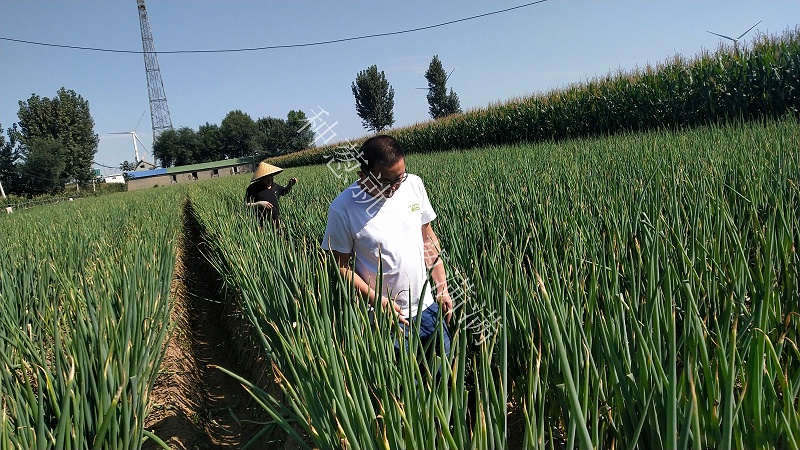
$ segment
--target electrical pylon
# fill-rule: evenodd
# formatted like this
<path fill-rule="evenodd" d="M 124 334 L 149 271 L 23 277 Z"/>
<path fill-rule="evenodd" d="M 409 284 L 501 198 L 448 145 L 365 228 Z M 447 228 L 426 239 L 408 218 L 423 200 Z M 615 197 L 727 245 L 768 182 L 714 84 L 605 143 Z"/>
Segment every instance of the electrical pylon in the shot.
<path fill-rule="evenodd" d="M 153 135 L 153 143 L 163 131 L 173 129 L 172 125 L 161 75 L 154 43 L 147 16 L 144 0 L 137 0 L 143 48 L 143 52 L 149 97 Z"/>

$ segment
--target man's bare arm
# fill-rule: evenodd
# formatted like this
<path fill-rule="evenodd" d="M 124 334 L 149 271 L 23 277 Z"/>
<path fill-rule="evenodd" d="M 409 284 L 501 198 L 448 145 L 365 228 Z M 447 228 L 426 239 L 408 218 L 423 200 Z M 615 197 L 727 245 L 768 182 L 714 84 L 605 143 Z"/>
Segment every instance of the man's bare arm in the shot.
<path fill-rule="evenodd" d="M 435 288 L 435 299 L 440 305 L 447 321 L 449 324 L 453 309 L 452 300 L 448 291 L 446 275 L 443 262 L 440 257 L 441 253 L 441 246 L 438 238 L 434 232 L 430 223 L 422 225 L 421 229 L 424 245 L 424 254 L 426 267 L 431 271 L 431 276 L 433 280 Z"/>
<path fill-rule="evenodd" d="M 351 254 L 331 251 L 336 259 L 340 275 L 345 279 L 352 282 L 358 292 L 365 298 L 371 306 L 375 306 L 375 301 L 377 296 L 374 287 L 368 283 L 358 274 L 354 271 L 350 265 Z M 381 308 L 387 308 L 391 303 L 395 312 L 399 317 L 400 323 L 408 324 L 407 320 L 401 315 L 401 307 L 395 302 L 384 296 L 381 299 Z"/>

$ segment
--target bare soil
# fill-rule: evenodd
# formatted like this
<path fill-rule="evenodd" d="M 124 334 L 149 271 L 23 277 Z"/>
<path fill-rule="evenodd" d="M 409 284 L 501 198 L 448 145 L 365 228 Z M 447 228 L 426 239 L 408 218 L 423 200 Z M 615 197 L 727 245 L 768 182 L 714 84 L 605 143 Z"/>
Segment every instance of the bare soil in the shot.
<path fill-rule="evenodd" d="M 216 273 L 207 266 L 198 248 L 202 242 L 191 218 L 185 218 L 183 232 L 177 250 L 171 293 L 174 302 L 171 318 L 173 327 L 159 374 L 150 397 L 150 412 L 145 421 L 145 427 L 174 449 L 238 449 L 248 443 L 264 426 L 269 419 L 239 383 L 216 367 L 223 367 L 248 379 L 267 380 L 264 358 L 242 352 L 242 343 L 231 336 L 230 327 L 242 319 L 236 307 L 222 295 Z M 257 449 L 284 448 L 283 437 L 280 432 L 268 433 L 251 447 Z M 154 441 L 146 441 L 142 449 L 160 449 Z"/>

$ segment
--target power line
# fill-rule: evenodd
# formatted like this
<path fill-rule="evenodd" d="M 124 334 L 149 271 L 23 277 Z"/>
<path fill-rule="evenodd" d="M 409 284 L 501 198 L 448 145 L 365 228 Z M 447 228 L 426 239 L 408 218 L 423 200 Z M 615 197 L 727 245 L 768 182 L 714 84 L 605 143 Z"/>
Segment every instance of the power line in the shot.
<path fill-rule="evenodd" d="M 106 168 L 112 169 L 119 170 L 119 167 L 105 165 L 97 162 L 95 161 L 93 161 L 93 165 L 94 164 L 101 167 Z"/>
<path fill-rule="evenodd" d="M 203 53 L 219 53 L 242 52 L 294 48 L 315 46 L 396 35 L 404 34 L 432 29 L 507 12 L 546 2 L 548 0 L 539 0 L 533 2 L 477 15 L 426 26 L 397 31 L 365 35 L 307 43 L 264 46 L 260 47 L 228 49 L 206 50 L 182 50 L 149 52 L 129 50 L 109 49 L 103 48 L 66 45 L 24 40 L 5 37 L 0 37 L 1 40 L 19 43 L 51 47 L 70 49 L 114 53 L 139 54 L 147 53 L 152 54 L 180 54 Z"/>

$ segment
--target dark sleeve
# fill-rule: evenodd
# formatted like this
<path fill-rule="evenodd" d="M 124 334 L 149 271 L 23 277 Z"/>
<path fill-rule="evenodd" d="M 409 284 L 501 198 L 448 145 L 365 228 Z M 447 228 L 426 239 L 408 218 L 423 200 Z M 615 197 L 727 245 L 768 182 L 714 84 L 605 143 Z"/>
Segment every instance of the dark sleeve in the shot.
<path fill-rule="evenodd" d="M 289 194 L 293 186 L 290 182 L 289 184 L 285 185 L 287 186 L 276 185 L 277 189 L 276 190 L 276 195 L 278 196 L 282 196 L 288 194 Z"/>

